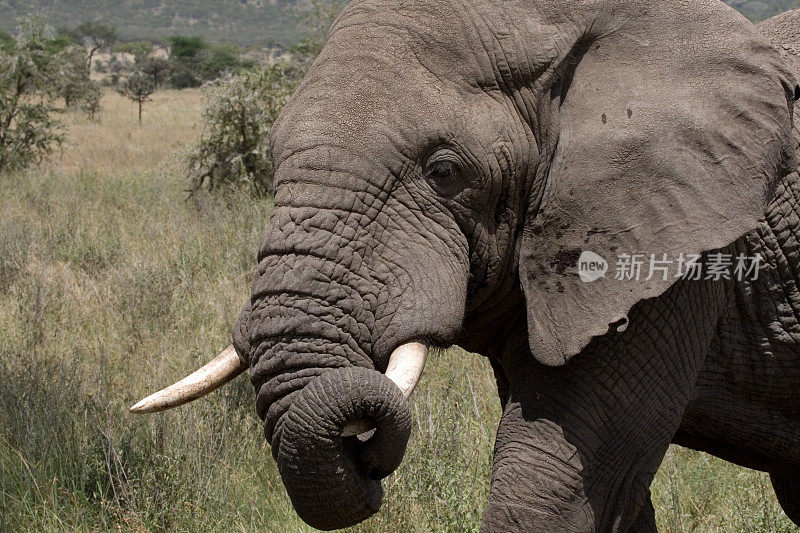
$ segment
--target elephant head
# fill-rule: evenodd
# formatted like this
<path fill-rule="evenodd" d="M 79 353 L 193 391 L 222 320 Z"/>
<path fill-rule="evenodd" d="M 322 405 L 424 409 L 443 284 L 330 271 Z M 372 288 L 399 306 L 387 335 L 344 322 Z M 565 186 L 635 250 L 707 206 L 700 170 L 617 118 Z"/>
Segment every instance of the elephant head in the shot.
<path fill-rule="evenodd" d="M 796 168 L 790 123 L 796 83 L 775 52 L 742 17 L 720 2 L 607 1 L 355 0 L 337 17 L 324 48 L 274 126 L 271 141 L 275 170 L 275 207 L 261 243 L 252 295 L 234 328 L 234 344 L 241 362 L 228 352 L 229 373 L 248 368 L 256 394 L 256 408 L 288 492 L 300 516 L 315 528 L 332 529 L 355 524 L 377 511 L 381 498 L 380 480 L 400 463 L 411 431 L 406 396 L 418 378 L 427 345 L 446 346 L 456 343 L 494 359 L 512 325 L 527 323 L 529 358 L 546 368 L 564 366 L 597 337 L 624 322 L 633 305 L 666 292 L 674 279 L 580 281 L 575 263 L 583 250 L 608 258 L 626 251 L 663 254 L 698 253 L 724 246 L 755 227 L 778 179 Z M 374 425 L 374 435 L 351 436 Z M 403 353 L 415 354 L 409 372 Z"/>

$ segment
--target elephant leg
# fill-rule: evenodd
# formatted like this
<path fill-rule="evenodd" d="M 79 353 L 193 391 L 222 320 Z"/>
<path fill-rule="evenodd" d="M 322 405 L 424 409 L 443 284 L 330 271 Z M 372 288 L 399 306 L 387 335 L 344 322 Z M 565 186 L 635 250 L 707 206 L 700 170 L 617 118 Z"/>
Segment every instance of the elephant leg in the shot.
<path fill-rule="evenodd" d="M 655 510 L 653 506 L 651 497 L 648 494 L 648 497 L 633 525 L 629 529 L 629 533 L 657 533 L 658 531 L 655 518 Z"/>
<path fill-rule="evenodd" d="M 644 428 L 609 427 L 606 435 L 595 413 L 587 413 L 584 427 L 565 423 L 559 417 L 532 410 L 527 402 L 517 402 L 512 396 L 505 410 L 498 433 L 492 476 L 492 486 L 481 529 L 482 533 L 519 532 L 546 533 L 557 531 L 564 533 L 650 531 L 642 526 L 653 521 L 649 504 L 649 486 L 669 444 L 671 427 L 677 427 L 678 421 L 663 423 L 654 418 L 648 420 L 647 425 L 660 431 L 645 435 Z"/>
<path fill-rule="evenodd" d="M 729 293 L 724 283 L 698 282 L 677 284 L 660 297 L 640 303 L 631 311 L 628 330 L 596 338 L 571 362 L 558 368 L 538 364 L 527 349 L 527 334 L 520 330 L 506 346 L 502 367 L 509 385 L 509 397 L 498 429 L 490 495 L 482 526 L 483 533 L 515 531 L 538 532 L 620 532 L 655 529 L 648 488 L 690 401 L 698 375 Z"/>
<path fill-rule="evenodd" d="M 796 525 L 800 525 L 800 478 L 795 475 L 784 475 L 771 473 L 771 479 L 774 490 L 783 510 L 786 514 Z"/>

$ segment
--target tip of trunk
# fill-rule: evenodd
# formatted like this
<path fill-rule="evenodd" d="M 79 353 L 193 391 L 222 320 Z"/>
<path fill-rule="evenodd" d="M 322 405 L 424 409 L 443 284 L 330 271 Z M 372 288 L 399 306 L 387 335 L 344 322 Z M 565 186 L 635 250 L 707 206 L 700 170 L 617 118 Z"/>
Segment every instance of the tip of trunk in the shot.
<path fill-rule="evenodd" d="M 407 402 L 398 386 L 383 374 L 369 369 L 351 367 L 327 371 L 307 385 L 298 395 L 289 409 L 278 439 L 276 458 L 283 482 L 299 516 L 311 526 L 325 530 L 338 529 L 354 525 L 368 518 L 380 508 L 382 497 L 381 479 L 395 470 L 402 460 L 411 431 L 411 413 Z M 355 420 L 374 425 L 375 433 L 365 441 L 342 435 Z"/>

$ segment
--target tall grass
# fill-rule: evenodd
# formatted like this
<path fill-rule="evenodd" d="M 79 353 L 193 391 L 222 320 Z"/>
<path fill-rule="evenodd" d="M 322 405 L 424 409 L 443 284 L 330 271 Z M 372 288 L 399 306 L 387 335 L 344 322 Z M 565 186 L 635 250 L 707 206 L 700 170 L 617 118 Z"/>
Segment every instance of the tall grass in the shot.
<path fill-rule="evenodd" d="M 126 412 L 130 403 L 193 369 L 228 344 L 231 325 L 248 294 L 259 236 L 272 206 L 243 197 L 185 199 L 185 182 L 161 163 L 196 137 L 192 122 L 200 114 L 197 93 L 161 92 L 145 111 L 145 124 L 137 126 L 134 106 L 113 94 L 106 95 L 99 123 L 72 116 L 72 144 L 44 170 L 0 176 L 0 531 L 56 531 L 77 530 L 174 531 L 227 530 L 288 532 L 309 531 L 293 512 L 253 411 L 252 390 L 245 378 L 189 406 L 157 415 L 134 417 Z M 415 424 L 407 458 L 385 484 L 385 502 L 380 514 L 352 531 L 476 531 L 487 496 L 494 433 L 500 412 L 490 368 L 485 360 L 456 349 L 435 353 L 412 403 Z M 780 511 L 765 475 L 741 469 L 698 453 L 673 448 L 654 483 L 654 499 L 663 531 L 793 531 Z"/>

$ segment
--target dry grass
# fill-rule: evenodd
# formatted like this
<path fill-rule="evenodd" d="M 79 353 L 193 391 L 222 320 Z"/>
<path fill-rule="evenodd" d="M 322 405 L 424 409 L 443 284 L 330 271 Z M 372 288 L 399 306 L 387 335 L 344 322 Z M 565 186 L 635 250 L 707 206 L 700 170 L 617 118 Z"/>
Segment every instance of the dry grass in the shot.
<path fill-rule="evenodd" d="M 196 123 L 200 115 L 201 95 L 199 90 L 186 89 L 182 91 L 168 90 L 155 92 L 150 102 L 145 103 L 142 124 L 138 124 L 136 103 L 111 90 L 105 90 L 101 104 L 103 108 L 94 122 L 79 114 L 68 114 L 64 117 L 70 131 L 69 140 L 63 151 L 52 158 L 50 165 L 61 173 L 73 175 L 83 171 L 115 176 L 125 173 L 154 171 L 164 161 L 199 135 L 199 127 Z"/>
<path fill-rule="evenodd" d="M 260 233 L 271 206 L 244 198 L 203 198 L 187 203 L 179 175 L 154 170 L 200 133 L 192 125 L 200 110 L 197 92 L 159 92 L 145 109 L 144 125 L 138 126 L 134 105 L 115 94 L 106 94 L 98 122 L 70 115 L 72 144 L 47 169 L 0 177 L 0 530 L 17 531 L 146 531 L 255 530 L 279 532 L 309 531 L 292 510 L 252 409 L 252 389 L 244 378 L 187 408 L 148 417 L 131 417 L 126 409 L 134 400 L 193 368 L 229 343 L 229 328 L 248 292 Z M 380 514 L 353 532 L 476 531 L 487 495 L 494 432 L 500 414 L 490 368 L 484 360 L 455 349 L 434 355 L 412 405 L 416 424 L 405 462 L 385 484 L 386 502 Z M 795 531 L 779 510 L 765 475 L 734 467 L 705 455 L 672 448 L 654 484 L 654 498 L 663 531 Z"/>

